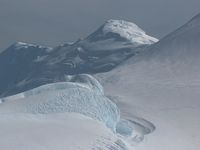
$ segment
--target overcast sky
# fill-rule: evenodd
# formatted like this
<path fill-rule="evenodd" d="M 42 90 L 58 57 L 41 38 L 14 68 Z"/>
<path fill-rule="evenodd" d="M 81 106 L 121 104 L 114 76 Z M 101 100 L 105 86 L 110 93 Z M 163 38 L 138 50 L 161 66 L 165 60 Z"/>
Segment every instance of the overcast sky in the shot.
<path fill-rule="evenodd" d="M 76 40 L 80 37 L 84 37 L 91 33 L 108 19 L 121 19 L 133 22 L 137 24 L 149 34 L 159 38 L 164 36 L 186 22 L 192 17 L 198 13 L 200 13 L 200 0 L 0 0 L 0 49 L 4 49 L 16 41 L 20 41 L 51 46 L 55 46 L 59 44 Z"/>

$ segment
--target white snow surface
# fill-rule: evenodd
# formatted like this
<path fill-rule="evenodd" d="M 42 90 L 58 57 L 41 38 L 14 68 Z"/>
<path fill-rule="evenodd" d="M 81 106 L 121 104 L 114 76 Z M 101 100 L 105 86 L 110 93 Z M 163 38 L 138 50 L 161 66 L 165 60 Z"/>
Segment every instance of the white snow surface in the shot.
<path fill-rule="evenodd" d="M 200 58 L 200 15 L 198 15 L 189 22 L 154 45 L 143 54 L 137 56 L 137 58 L 130 59 L 114 70 L 108 73 L 104 73 L 97 76 L 103 85 L 107 95 L 116 99 L 116 102 L 121 111 L 122 118 L 131 118 L 135 116 L 147 119 L 149 121 L 153 122 L 156 128 L 154 132 L 145 138 L 143 142 L 135 147 L 136 150 L 179 150 L 198 149 L 200 146 L 200 99 Z M 127 123 L 125 122 L 121 122 L 120 127 Z M 127 130 L 131 130 L 129 127 Z"/>
<path fill-rule="evenodd" d="M 96 121 L 85 116 L 79 114 L 69 113 L 64 113 L 60 114 L 47 114 L 49 115 L 41 114 L 36 115 L 28 114 L 0 114 L 0 149 L 5 150 L 67 150 L 103 150 L 127 150 L 126 146 L 122 144 L 124 143 L 116 135 L 107 128 L 100 122 Z"/>
<path fill-rule="evenodd" d="M 186 24 L 174 32 L 165 37 L 142 53 L 133 57 L 113 70 L 109 72 L 96 75 L 101 84 L 90 75 L 66 76 L 67 82 L 50 84 L 13 96 L 0 99 L 0 149 L 37 149 L 42 150 L 61 149 L 80 150 L 84 149 L 99 150 L 178 150 L 198 149 L 200 146 L 200 103 L 199 99 L 200 95 L 200 58 L 200 13 Z M 126 29 L 121 30 L 119 20 L 113 28 L 111 20 L 111 24 L 105 32 L 111 32 L 126 31 Z M 105 94 L 101 85 L 102 84 L 105 90 Z M 152 133 L 148 136 L 143 136 L 150 133 Z M 127 37 L 124 33 L 121 35 Z M 135 29 L 139 30 L 134 26 Z"/>
<path fill-rule="evenodd" d="M 128 40 L 136 45 L 151 44 L 152 44 L 159 41 L 155 38 L 148 35 L 140 28 L 135 24 L 131 22 L 129 22 L 122 20 L 111 20 L 113 19 L 109 20 L 104 24 L 103 30 L 104 34 L 110 33 L 115 33 L 119 34 L 122 38 L 124 38 Z"/>
<path fill-rule="evenodd" d="M 0 148 L 15 147 L 16 145 L 16 149 L 24 149 L 28 146 L 19 144 L 23 140 L 27 138 L 27 142 L 31 145 L 35 146 L 42 150 L 48 147 L 46 144 L 52 145 L 54 142 L 56 148 L 60 142 L 60 150 L 64 149 L 65 145 L 70 144 L 69 142 L 62 144 L 63 140 L 59 141 L 61 137 L 71 140 L 76 138 L 80 133 L 80 143 L 68 145 L 74 150 L 85 149 L 84 146 L 91 142 L 95 142 L 87 149 L 116 150 L 126 150 L 130 149 L 132 144 L 136 144 L 142 141 L 145 135 L 154 131 L 154 126 L 149 122 L 140 118 L 134 117 L 127 120 L 120 117 L 120 111 L 116 104 L 104 95 L 103 88 L 99 82 L 90 75 L 82 74 L 83 75 L 66 76 L 66 82 L 60 82 L 44 85 L 34 89 L 8 97 L 1 98 L 0 111 L 0 121 L 1 125 L 0 132 L 3 134 L 11 129 L 13 134 L 17 136 L 12 137 L 10 132 L 5 136 L 0 137 L 0 141 L 4 144 L 0 144 Z M 66 128 L 63 134 L 58 138 L 57 134 L 54 138 L 55 130 L 61 132 L 65 128 Z M 37 138 L 40 131 L 44 140 L 42 143 L 38 142 Z M 82 118 L 76 117 L 74 122 L 74 113 L 85 117 Z M 16 138 L 16 142 L 9 142 L 9 138 L 12 140 Z M 95 124 L 89 124 L 96 121 L 96 132 L 94 128 Z M 21 132 L 19 140 L 17 138 L 18 132 Z M 69 132 L 71 135 L 63 135 L 65 132 Z M 88 121 L 83 118 L 88 118 L 93 121 Z M 91 130 L 88 135 L 84 132 Z M 89 138 L 92 133 L 93 139 Z M 48 138 L 51 134 L 49 141 L 46 141 Z M 33 131 L 30 133 L 27 131 L 29 130 Z M 46 129 L 41 132 L 42 128 Z M 5 126 L 8 122 L 9 126 Z M 75 136 L 74 138 L 73 132 L 75 132 Z M 85 121 L 87 123 L 81 123 Z M 97 125 L 101 123 L 101 126 Z M 48 128 L 45 128 L 47 124 Z M 101 130 L 102 126 L 104 130 Z M 87 138 L 82 140 L 81 138 Z M 74 125 L 74 127 L 70 126 Z"/>
<path fill-rule="evenodd" d="M 0 105 L 0 113 L 23 113 L 42 114 L 57 113 L 70 112 L 79 113 L 92 118 L 96 120 L 102 121 L 106 126 L 114 131 L 116 130 L 116 125 L 120 118 L 120 113 L 118 107 L 114 103 L 104 96 L 103 89 L 95 79 L 88 75 L 79 75 L 75 77 L 71 77 L 72 82 L 64 82 L 49 84 L 45 85 L 29 91 L 12 96 L 4 98 L 2 98 L 3 104 Z"/>

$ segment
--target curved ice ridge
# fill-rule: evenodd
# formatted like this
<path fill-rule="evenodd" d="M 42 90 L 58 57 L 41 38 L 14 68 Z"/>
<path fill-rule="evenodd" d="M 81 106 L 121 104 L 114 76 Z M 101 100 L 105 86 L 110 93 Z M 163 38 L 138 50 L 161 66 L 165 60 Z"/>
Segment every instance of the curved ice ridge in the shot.
<path fill-rule="evenodd" d="M 136 117 L 134 117 L 130 119 L 132 120 L 126 119 L 120 119 L 120 120 L 117 124 L 116 128 L 116 132 L 122 136 L 127 139 L 131 142 L 138 143 L 142 141 L 143 141 L 145 135 L 148 134 L 149 134 L 155 130 L 155 126 L 150 122 L 144 119 Z"/>
<path fill-rule="evenodd" d="M 153 124 L 145 120 L 140 118 L 134 117 L 130 119 L 126 119 L 120 118 L 120 113 L 119 109 L 116 104 L 104 95 L 103 87 L 96 79 L 91 76 L 86 74 L 81 74 L 83 75 L 66 76 L 66 82 L 60 82 L 49 84 L 44 85 L 34 89 L 12 96 L 7 97 L 0 99 L 1 104 L 0 107 L 0 112 L 25 113 L 40 114 L 59 113 L 68 112 L 79 113 L 94 119 L 102 122 L 109 128 L 114 132 L 118 134 L 123 137 L 135 142 L 139 142 L 143 140 L 144 136 L 145 135 L 152 132 L 155 128 Z"/>
<path fill-rule="evenodd" d="M 53 113 L 72 112 L 79 113 L 100 121 L 104 123 L 107 127 L 111 129 L 115 132 L 116 125 L 120 118 L 120 113 L 118 107 L 110 100 L 104 95 L 103 88 L 96 79 L 89 75 L 77 75 L 75 76 L 67 76 L 66 78 L 69 82 L 61 82 L 44 85 L 29 91 L 25 92 L 12 96 L 4 98 L 0 101 L 5 101 L 0 106 L 5 108 L 6 106 L 11 107 L 14 105 L 12 110 L 6 108 L 6 111 L 25 113 L 44 114 Z"/>

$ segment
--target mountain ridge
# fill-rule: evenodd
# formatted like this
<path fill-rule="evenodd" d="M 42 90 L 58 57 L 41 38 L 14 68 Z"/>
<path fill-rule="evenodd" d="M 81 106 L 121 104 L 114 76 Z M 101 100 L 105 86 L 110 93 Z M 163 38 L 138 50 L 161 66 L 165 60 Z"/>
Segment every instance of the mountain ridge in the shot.
<path fill-rule="evenodd" d="M 116 99 L 116 102 L 124 116 L 128 118 L 135 115 L 153 122 L 156 127 L 156 130 L 146 142 L 138 146 L 138 149 L 143 150 L 168 150 L 169 148 L 179 150 L 185 150 L 189 148 L 195 149 L 200 147 L 199 138 L 200 140 L 200 131 L 198 130 L 200 123 L 200 103 L 199 99 L 200 95 L 200 51 L 200 36 L 199 15 L 198 15 L 178 29 L 168 35 L 157 43 L 148 47 L 145 51 L 134 58 L 133 57 L 119 65 L 114 69 L 108 72 L 95 75 L 101 82 L 105 90 L 107 95 Z"/>
<path fill-rule="evenodd" d="M 142 37 L 142 39 L 148 38 L 147 39 L 149 42 L 149 37 L 142 30 L 137 27 L 141 34 L 137 35 L 136 39 L 134 34 L 135 43 L 131 43 L 128 38 L 121 38 L 118 33 L 113 34 L 109 34 L 109 36 L 104 36 L 104 34 L 99 34 L 100 27 L 99 29 L 84 39 L 81 39 L 73 43 L 61 45 L 54 48 L 50 48 L 36 45 L 19 42 L 12 45 L 6 50 L 2 53 L 0 53 L 0 70 L 5 70 L 0 75 L 0 82 L 2 83 L 0 89 L 0 95 L 6 96 L 27 90 L 41 85 L 47 83 L 51 83 L 59 81 L 66 81 L 65 76 L 68 75 L 88 73 L 91 74 L 110 71 L 124 61 L 142 51 L 152 43 L 140 43 L 137 38 Z M 120 23 L 121 27 L 117 27 L 118 31 L 123 32 L 123 26 L 127 27 L 123 24 Z M 124 21 L 125 24 L 130 24 L 136 28 L 135 24 L 126 22 Z M 10 64 L 10 60 L 13 60 L 15 63 Z M 101 38 L 96 39 L 96 37 L 101 36 Z M 119 23 L 120 21 L 114 21 Z"/>

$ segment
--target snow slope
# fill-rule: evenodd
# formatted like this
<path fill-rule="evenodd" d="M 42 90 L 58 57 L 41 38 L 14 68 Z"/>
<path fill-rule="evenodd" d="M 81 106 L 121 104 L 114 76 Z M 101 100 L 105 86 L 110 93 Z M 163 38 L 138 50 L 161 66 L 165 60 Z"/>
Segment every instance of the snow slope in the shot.
<path fill-rule="evenodd" d="M 107 95 L 116 99 L 116 102 L 119 107 L 124 118 L 128 118 L 136 116 L 146 119 L 154 123 L 156 130 L 151 134 L 141 144 L 136 146 L 135 149 L 142 150 L 177 150 L 198 149 L 200 146 L 200 133 L 199 129 L 200 123 L 200 103 L 199 99 L 200 95 L 200 66 L 200 15 L 198 15 L 174 32 L 162 39 L 157 43 L 153 45 L 146 51 L 142 54 L 138 55 L 138 57 L 133 59 L 132 58 L 115 69 L 108 73 L 101 74 L 97 76 L 101 81 L 105 89 Z"/>
<path fill-rule="evenodd" d="M 63 135 L 59 137 L 50 138 L 56 147 L 58 143 L 62 144 L 59 148 L 63 149 L 66 144 L 74 150 L 86 145 L 90 142 L 99 139 L 100 141 L 87 148 L 90 149 L 103 149 L 126 150 L 132 147 L 131 145 L 141 142 L 146 134 L 148 134 L 154 131 L 154 125 L 147 121 L 140 118 L 135 118 L 125 119 L 120 117 L 120 112 L 116 104 L 104 95 L 103 89 L 99 82 L 91 76 L 86 74 L 84 75 L 68 76 L 68 82 L 60 82 L 44 85 L 35 89 L 7 97 L 1 98 L 2 103 L 0 105 L 0 121 L 1 125 L 0 132 L 8 132 L 5 139 L 5 136 L 0 137 L 0 141 L 3 143 L 0 148 L 11 147 L 16 147 L 16 149 L 27 148 L 26 145 L 17 144 L 28 137 L 27 142 L 31 142 L 32 135 L 37 137 L 38 133 L 37 129 L 41 130 L 50 123 L 51 125 L 41 132 L 44 133 L 43 137 L 48 140 L 48 135 L 55 134 L 55 132 L 50 130 L 57 130 L 61 125 L 60 133 L 67 122 L 66 131 L 73 135 Z M 30 143 L 29 147 L 36 146 L 40 149 L 49 147 L 49 142 L 45 141 L 41 143 L 34 138 L 33 143 Z M 84 139 L 80 142 L 74 145 L 70 140 L 75 139 L 80 134 L 79 139 L 86 138 L 87 140 Z M 8 140 L 16 138 L 11 136 L 11 133 L 15 135 L 19 134 L 21 138 L 15 142 Z M 100 130 L 96 131 L 96 135 L 94 135 L 95 130 L 93 129 L 95 125 L 89 123 L 96 122 L 97 129 L 104 127 L 105 130 Z M 63 144 L 63 138 L 60 142 L 61 137 L 68 139 L 69 139 L 68 143 Z M 74 113 L 83 115 L 85 117 L 75 117 L 74 119 Z M 86 131 L 90 130 L 88 137 L 84 135 Z M 92 120 L 88 121 L 84 119 L 88 117 Z M 28 134 L 27 130 L 35 131 Z M 89 138 L 92 134 L 93 139 Z M 49 129 L 50 133 L 46 133 Z M 11 129 L 14 133 L 10 132 Z M 101 127 L 99 125 L 101 121 Z M 10 124 L 7 127 L 6 124 Z M 109 129 L 105 129 L 106 126 Z M 75 137 L 73 134 L 74 131 Z"/>
<path fill-rule="evenodd" d="M 144 44 L 137 46 L 128 39 L 127 35 L 123 35 L 117 30 L 122 28 L 117 25 L 109 27 L 109 30 L 104 31 L 104 25 L 85 39 L 56 48 L 44 59 L 38 63 L 39 70 L 33 70 L 29 76 L 17 84 L 13 89 L 9 89 L 7 94 L 15 93 L 19 90 L 31 89 L 38 86 L 38 88 L 9 97 L 1 98 L 0 111 L 1 135 L 9 133 L 7 136 L 0 136 L 0 141 L 2 141 L 2 149 L 11 146 L 10 142 L 13 141 L 11 131 L 17 135 L 24 135 L 22 139 L 17 138 L 20 142 L 27 138 L 30 145 L 37 146 L 41 149 L 48 149 L 49 144 L 56 149 L 62 149 L 62 145 L 74 149 L 112 149 L 161 150 L 179 150 L 198 149 L 200 146 L 200 133 L 199 129 L 200 123 L 200 103 L 199 99 L 200 95 L 200 60 L 200 55 L 199 51 L 200 45 L 200 15 L 198 15 L 183 26 L 151 46 Z M 38 135 L 33 133 L 34 140 L 27 131 L 44 128 L 49 125 L 47 129 L 41 131 L 44 139 L 50 138 L 50 140 L 44 140 L 40 143 L 37 139 Z M 88 75 L 69 76 L 69 74 L 77 74 L 82 72 L 93 73 L 105 72 L 94 76 L 100 80 L 105 90 L 105 95 L 101 85 L 92 77 Z M 80 143 L 79 147 L 74 147 L 73 139 L 78 138 L 77 134 L 73 135 L 74 132 L 80 134 Z M 17 149 L 21 149 L 21 144 L 15 143 Z M 69 139 L 69 143 L 64 144 L 63 139 Z M 55 136 L 55 130 L 63 136 Z M 62 135 L 63 130 L 72 133 Z M 84 127 L 79 131 L 80 123 Z M 121 31 L 126 34 L 126 29 Z M 108 64 L 112 66 L 107 68 Z M 114 31 L 116 26 L 117 31 Z M 47 83 L 53 83 L 45 85 Z"/>
<path fill-rule="evenodd" d="M 64 113 L 62 114 L 35 115 L 27 114 L 0 114 L 1 119 L 0 120 L 0 149 L 9 150 L 67 150 L 100 150 L 127 150 L 127 148 L 120 139 L 101 123 L 86 117 L 78 114 L 68 113 Z"/>
<path fill-rule="evenodd" d="M 120 118 L 120 113 L 116 105 L 107 98 L 104 95 L 102 87 L 100 87 L 98 82 L 95 79 L 88 75 L 79 75 L 74 82 L 66 82 L 56 83 L 45 85 L 29 91 L 15 95 L 10 97 L 2 98 L 3 103 L 0 106 L 0 113 L 21 113 L 44 114 L 55 113 L 72 112 L 79 113 L 100 121 L 104 122 L 106 126 L 114 131 L 116 130 L 116 125 Z M 84 81 L 81 83 L 78 81 Z M 95 84 L 89 84 L 93 82 Z"/>

